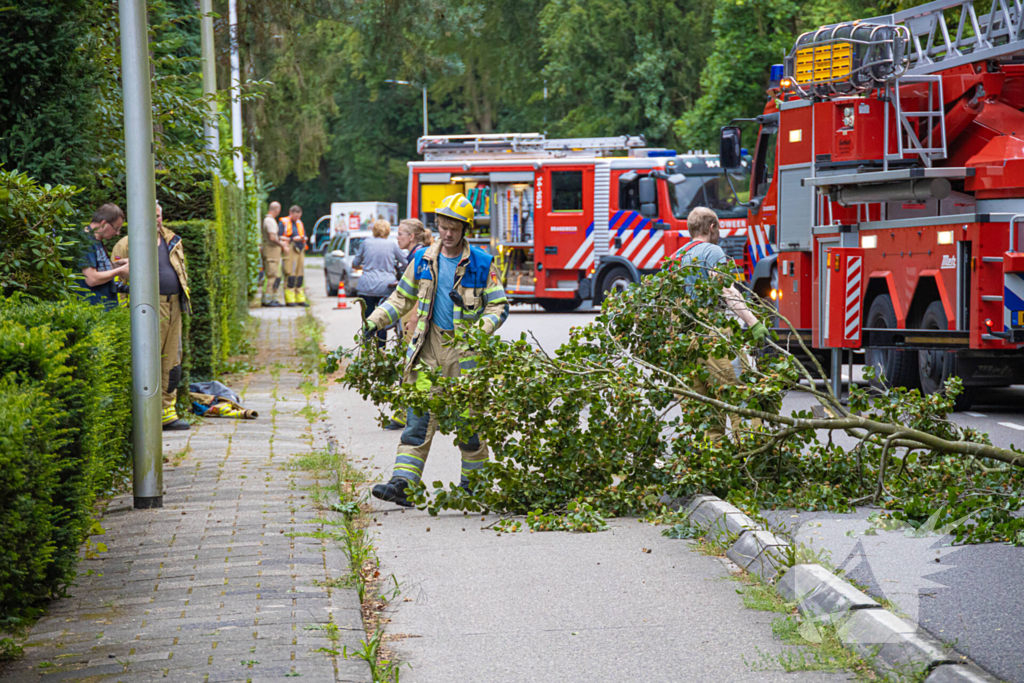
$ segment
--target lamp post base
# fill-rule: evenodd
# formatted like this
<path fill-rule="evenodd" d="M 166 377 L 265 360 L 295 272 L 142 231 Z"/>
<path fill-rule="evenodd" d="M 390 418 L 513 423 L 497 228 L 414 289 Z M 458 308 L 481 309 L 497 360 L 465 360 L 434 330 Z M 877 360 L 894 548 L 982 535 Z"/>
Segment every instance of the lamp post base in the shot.
<path fill-rule="evenodd" d="M 134 509 L 140 509 L 163 508 L 163 496 L 145 497 L 140 497 L 136 496 L 134 499 Z"/>

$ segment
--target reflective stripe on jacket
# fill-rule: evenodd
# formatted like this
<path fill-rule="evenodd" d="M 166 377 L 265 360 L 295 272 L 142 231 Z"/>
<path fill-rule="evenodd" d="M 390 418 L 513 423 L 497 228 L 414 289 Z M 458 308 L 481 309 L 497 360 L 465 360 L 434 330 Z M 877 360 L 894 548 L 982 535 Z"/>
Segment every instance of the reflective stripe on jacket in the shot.
<path fill-rule="evenodd" d="M 509 303 L 492 257 L 483 250 L 464 242 L 463 254 L 456 268 L 456 290 L 462 296 L 465 306 L 454 305 L 454 321 L 456 333 L 478 322 L 488 334 L 492 334 L 508 319 Z M 394 293 L 368 317 L 380 328 L 390 326 L 415 307 L 419 316 L 414 334 L 407 350 L 406 372 L 411 370 L 426 340 L 428 328 L 432 321 L 432 310 L 438 273 L 438 261 L 441 245 L 440 240 L 429 248 L 416 252 Z M 459 364 L 466 370 L 476 364 L 470 358 Z M 448 292 L 439 292 L 438 296 L 448 296 Z"/>

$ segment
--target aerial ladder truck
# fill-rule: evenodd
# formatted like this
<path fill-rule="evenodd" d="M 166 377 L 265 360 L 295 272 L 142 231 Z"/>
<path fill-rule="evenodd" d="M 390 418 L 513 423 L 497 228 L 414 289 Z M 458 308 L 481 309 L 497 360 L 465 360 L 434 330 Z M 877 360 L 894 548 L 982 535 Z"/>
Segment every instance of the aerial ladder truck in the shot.
<path fill-rule="evenodd" d="M 1020 2 L 994 0 L 988 10 L 977 9 L 974 0 L 941 0 L 881 17 L 825 26 L 800 36 L 783 64 L 773 67 L 768 104 L 757 118 L 735 121 L 721 130 L 720 161 L 727 168 L 740 164 L 741 122 L 758 124 L 747 214 L 748 235 L 765 234 L 772 249 L 756 265 L 750 281 L 756 294 L 776 302 L 780 336 L 799 335 L 837 383 L 842 364 L 860 350 L 877 371 L 876 386 L 920 388 L 926 395 L 943 391 L 950 377 L 959 377 L 965 387 L 955 407 L 965 409 L 976 399 L 980 388 L 1024 383 L 1024 27 Z"/>

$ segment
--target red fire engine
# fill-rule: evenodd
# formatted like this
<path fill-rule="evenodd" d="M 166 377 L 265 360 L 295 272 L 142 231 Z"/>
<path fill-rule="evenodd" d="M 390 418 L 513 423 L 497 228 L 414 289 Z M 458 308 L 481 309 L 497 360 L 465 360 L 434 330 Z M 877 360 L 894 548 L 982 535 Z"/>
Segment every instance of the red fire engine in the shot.
<path fill-rule="evenodd" d="M 747 263 L 745 209 L 738 205 L 715 155 L 690 153 L 681 155 L 671 150 L 646 148 L 642 136 L 551 140 L 540 134 L 494 134 L 469 136 L 430 136 L 419 139 L 419 150 L 426 160 L 409 163 L 408 214 L 433 225 L 435 208 L 449 193 L 462 192 L 474 203 L 477 219 L 468 239 L 497 256 L 507 292 L 516 302 L 539 303 L 546 311 L 572 311 L 588 298 L 599 304 L 607 292 L 623 288 L 651 272 L 688 240 L 684 219 L 695 206 L 710 206 L 722 217 L 722 247 L 742 264 Z M 742 158 L 733 173 L 735 183 L 746 183 L 748 160 Z"/>
<path fill-rule="evenodd" d="M 992 2 L 990 9 L 976 11 L 972 0 L 942 0 L 874 19 L 827 26 L 799 37 L 783 68 L 775 67 L 766 110 L 755 119 L 760 129 L 755 147 L 747 219 L 751 234 L 765 234 L 774 252 L 756 263 L 751 283 L 756 293 L 770 297 L 816 354 L 832 355 L 832 372 L 838 375 L 840 354 L 862 349 L 889 386 L 919 387 L 926 393 L 940 392 L 949 376 L 960 376 L 966 388 L 958 407 L 969 406 L 979 387 L 1024 383 L 1024 225 L 1024 30 L 1019 3 Z M 726 168 L 738 162 L 740 127 L 730 125 L 722 129 L 721 162 Z"/>

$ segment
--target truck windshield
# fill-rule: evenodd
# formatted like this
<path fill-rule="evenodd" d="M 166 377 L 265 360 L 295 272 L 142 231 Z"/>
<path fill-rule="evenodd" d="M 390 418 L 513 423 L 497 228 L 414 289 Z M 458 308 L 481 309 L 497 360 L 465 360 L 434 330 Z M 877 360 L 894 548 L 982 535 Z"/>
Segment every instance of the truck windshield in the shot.
<path fill-rule="evenodd" d="M 740 169 L 729 172 L 733 186 L 739 195 L 739 202 L 729 186 L 724 171 L 711 175 L 687 175 L 686 181 L 675 186 L 675 192 L 670 191 L 673 215 L 678 219 L 685 220 L 690 212 L 696 207 L 709 207 L 721 218 L 740 218 L 746 216 L 746 208 L 739 203 L 749 201 L 750 174 L 747 166 Z"/>

